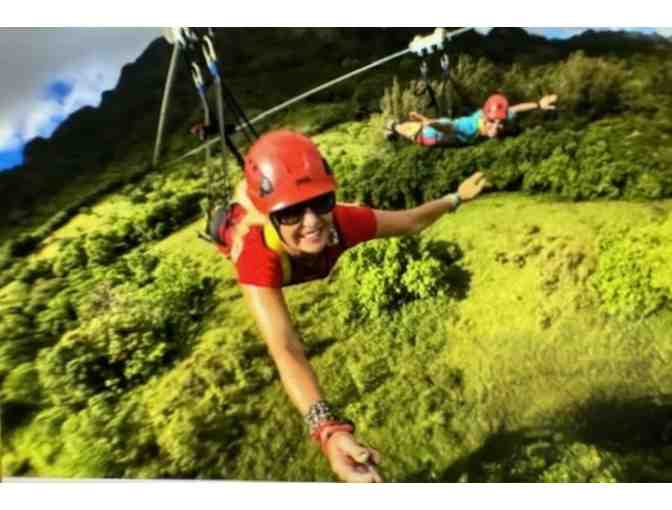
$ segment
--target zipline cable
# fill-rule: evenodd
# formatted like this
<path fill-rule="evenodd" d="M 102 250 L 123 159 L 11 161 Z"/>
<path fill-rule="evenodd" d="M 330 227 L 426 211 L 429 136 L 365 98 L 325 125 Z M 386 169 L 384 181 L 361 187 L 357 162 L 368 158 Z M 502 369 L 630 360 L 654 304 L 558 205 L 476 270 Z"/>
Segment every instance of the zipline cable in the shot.
<path fill-rule="evenodd" d="M 390 55 L 323 84 L 286 101 L 261 113 L 249 121 L 250 126 L 283 109 L 316 93 L 371 69 L 410 53 L 415 53 L 419 55 L 431 53 L 435 48 L 442 49 L 445 39 L 449 42 L 455 37 L 474 28 L 475 27 L 464 27 L 454 31 L 446 33 L 444 29 L 438 29 L 430 36 L 423 37 L 417 36 L 406 49 Z M 166 163 L 166 167 L 179 162 L 187 158 L 197 154 L 220 141 L 220 137 L 215 137 L 176 159 Z M 245 127 L 244 124 L 239 124 L 231 133 L 236 133 Z"/>
<path fill-rule="evenodd" d="M 254 124 L 275 113 L 289 106 L 327 88 L 359 74 L 372 68 L 409 53 L 411 49 L 406 49 L 356 70 L 308 91 L 302 94 L 284 102 L 256 116 L 249 121 L 250 124 Z M 206 148 L 211 146 L 218 142 L 218 138 L 213 138 L 200 146 L 192 150 L 175 160 L 169 162 L 165 165 L 171 165 L 199 153 Z M 235 127 L 234 134 L 243 128 L 242 124 Z"/>

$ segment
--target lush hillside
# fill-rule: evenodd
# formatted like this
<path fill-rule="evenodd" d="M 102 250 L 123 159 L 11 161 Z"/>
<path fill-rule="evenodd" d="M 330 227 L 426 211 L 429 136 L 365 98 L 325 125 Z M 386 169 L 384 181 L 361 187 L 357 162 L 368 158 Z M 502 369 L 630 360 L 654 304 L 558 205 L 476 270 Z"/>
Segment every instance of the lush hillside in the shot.
<path fill-rule="evenodd" d="M 672 481 L 672 272 L 668 262 L 672 256 L 672 108 L 670 48 L 657 39 L 623 39 L 601 48 L 598 36 L 554 44 L 514 29 L 499 29 L 484 37 L 472 33 L 456 46 L 453 69 L 459 87 L 450 98 L 454 111 L 468 110 L 497 88 L 518 102 L 556 91 L 560 110 L 523 116 L 507 138 L 469 147 L 431 150 L 382 140 L 384 120 L 425 102 L 410 92 L 409 80 L 416 78 L 417 61 L 410 57 L 317 97 L 273 118 L 268 125 L 291 127 L 314 135 L 340 182 L 339 198 L 386 208 L 409 207 L 454 190 L 460 181 L 479 167 L 495 185 L 493 191 L 443 218 L 419 237 L 367 243 L 343 257 L 329 280 L 290 288 L 286 298 L 326 394 L 357 424 L 359 436 L 383 452 L 382 474 L 390 481 Z M 32 143 L 27 166 L 0 181 L 9 211 L 3 231 L 0 291 L 0 387 L 4 476 L 195 478 L 263 480 L 332 480 L 328 465 L 308 439 L 241 298 L 230 263 L 197 235 L 207 183 L 201 157 L 153 170 L 147 168 L 169 48 L 158 40 L 129 68 L 98 110 L 83 110 L 67 121 L 51 140 Z M 414 30 L 257 30 L 221 31 L 232 70 L 230 84 L 253 114 L 307 88 L 405 46 Z M 185 131 L 197 113 L 197 100 L 185 76 L 178 87 L 165 158 L 169 160 L 195 145 Z M 12 199 L 34 189 L 33 206 Z M 75 162 L 66 146 L 90 149 Z M 39 178 L 44 161 L 63 161 Z M 234 162 L 229 160 L 230 180 L 240 178 Z M 105 125 L 94 137 L 90 124 Z"/>

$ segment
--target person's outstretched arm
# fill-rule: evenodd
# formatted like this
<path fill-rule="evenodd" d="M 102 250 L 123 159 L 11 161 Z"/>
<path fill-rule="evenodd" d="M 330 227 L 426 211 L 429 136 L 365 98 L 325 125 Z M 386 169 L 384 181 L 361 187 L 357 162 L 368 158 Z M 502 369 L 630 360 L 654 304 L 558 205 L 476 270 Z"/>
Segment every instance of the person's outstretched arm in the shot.
<path fill-rule="evenodd" d="M 377 222 L 376 238 L 381 238 L 417 234 L 432 224 L 445 213 L 456 208 L 460 202 L 465 202 L 476 198 L 489 184 L 481 172 L 477 172 L 460 184 L 457 192 L 429 202 L 412 209 L 397 211 L 374 210 Z"/>
<path fill-rule="evenodd" d="M 539 109 L 544 110 L 554 110 L 556 107 L 554 103 L 557 101 L 557 96 L 558 95 L 554 94 L 543 96 L 538 102 L 527 102 L 518 104 L 510 107 L 509 111 L 513 113 L 517 113 Z"/>
<path fill-rule="evenodd" d="M 324 399 L 315 373 L 307 359 L 299 336 L 294 327 L 281 289 L 240 284 L 244 298 L 255 319 L 279 372 L 282 383 L 290 399 L 302 415 L 306 416 L 314 405 Z M 381 477 L 373 465 L 381 461 L 379 453 L 358 443 L 352 434 L 346 431 L 337 431 L 326 440 L 321 440 L 323 450 L 329 461 L 333 471 L 341 480 L 349 482 L 383 482 Z"/>

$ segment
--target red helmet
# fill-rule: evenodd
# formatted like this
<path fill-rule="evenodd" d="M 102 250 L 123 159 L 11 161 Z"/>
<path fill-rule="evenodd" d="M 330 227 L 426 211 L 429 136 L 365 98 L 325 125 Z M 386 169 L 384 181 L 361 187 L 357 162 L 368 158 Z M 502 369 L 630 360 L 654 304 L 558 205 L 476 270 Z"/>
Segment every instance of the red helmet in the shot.
<path fill-rule="evenodd" d="M 336 183 L 331 171 L 314 143 L 307 136 L 287 130 L 280 130 L 265 134 L 255 142 L 246 155 L 244 172 L 247 185 L 247 193 L 256 208 L 263 214 L 268 214 L 326 193 L 335 191 Z"/>
<path fill-rule="evenodd" d="M 509 104 L 507 98 L 501 94 L 494 94 L 488 98 L 483 107 L 483 110 L 486 120 L 507 120 Z"/>

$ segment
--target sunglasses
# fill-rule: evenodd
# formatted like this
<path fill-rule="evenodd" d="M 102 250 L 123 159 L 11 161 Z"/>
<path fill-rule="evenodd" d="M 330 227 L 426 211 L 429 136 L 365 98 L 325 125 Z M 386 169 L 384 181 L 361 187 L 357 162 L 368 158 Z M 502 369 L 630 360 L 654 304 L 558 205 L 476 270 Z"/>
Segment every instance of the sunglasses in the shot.
<path fill-rule="evenodd" d="M 306 210 L 309 209 L 316 215 L 323 215 L 331 212 L 335 206 L 335 194 L 332 192 L 318 196 L 310 200 L 296 204 L 271 214 L 271 218 L 276 224 L 287 225 L 296 225 L 302 221 Z"/>

